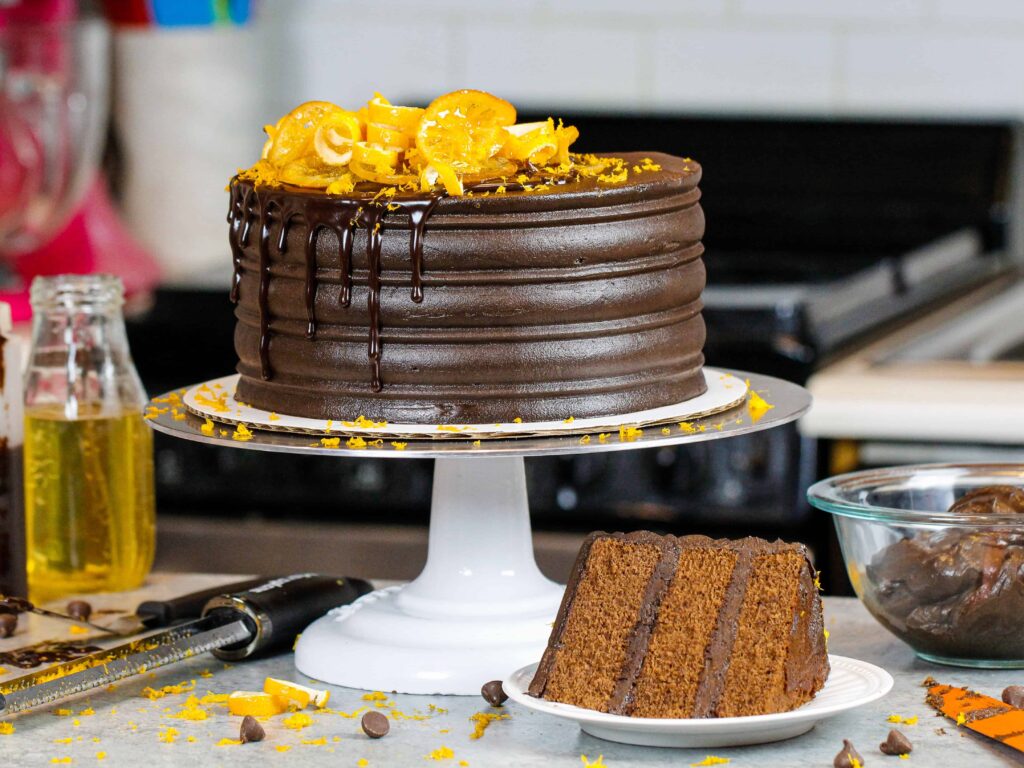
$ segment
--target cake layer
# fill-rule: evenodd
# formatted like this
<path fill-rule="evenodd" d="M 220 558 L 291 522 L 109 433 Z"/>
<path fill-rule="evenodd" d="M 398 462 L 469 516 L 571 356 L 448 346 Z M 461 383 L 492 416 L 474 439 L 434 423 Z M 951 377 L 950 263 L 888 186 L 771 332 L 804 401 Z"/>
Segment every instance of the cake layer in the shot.
<path fill-rule="evenodd" d="M 704 226 L 697 185 L 701 169 L 695 163 L 664 155 L 652 155 L 661 170 L 641 172 L 624 183 L 609 186 L 589 177 L 542 191 L 431 200 L 395 199 L 388 204 L 333 197 L 293 187 L 264 187 L 233 179 L 231 215 L 237 306 L 238 398 L 259 408 L 313 418 L 353 419 L 357 416 L 418 423 L 528 421 L 630 412 L 683 401 L 704 392 L 700 295 L 705 281 L 700 240 Z"/>
<path fill-rule="evenodd" d="M 581 550 L 547 648 L 529 691 L 532 695 L 607 712 L 640 717 L 702 718 L 752 715 L 791 710 L 811 699 L 829 674 L 821 604 L 806 551 L 802 546 L 749 538 L 738 541 L 712 540 L 702 536 L 672 537 L 642 532 L 631 534 L 592 534 Z M 601 583 L 602 604 L 588 591 L 593 583 Z M 650 571 L 648 581 L 638 583 L 638 573 Z M 638 570 L 638 553 L 648 565 Z"/>

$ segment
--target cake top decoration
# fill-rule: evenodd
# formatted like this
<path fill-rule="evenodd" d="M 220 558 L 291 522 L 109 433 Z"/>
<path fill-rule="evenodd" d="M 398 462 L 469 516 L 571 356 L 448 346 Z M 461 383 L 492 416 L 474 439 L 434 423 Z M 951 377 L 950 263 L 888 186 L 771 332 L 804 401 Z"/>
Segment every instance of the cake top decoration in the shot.
<path fill-rule="evenodd" d="M 352 112 L 325 101 L 307 101 L 265 129 L 268 136 L 260 161 L 238 175 L 266 187 L 284 184 L 325 191 L 329 196 L 368 191 L 374 197 L 389 198 L 400 192 L 430 192 L 437 190 L 453 196 L 473 193 L 473 186 L 487 183 L 485 194 L 501 194 L 511 189 L 537 192 L 570 178 L 591 177 L 605 185 L 625 182 L 631 173 L 660 170 L 660 166 L 648 159 L 631 167 L 620 158 L 576 154 L 569 151 L 580 131 L 552 118 L 540 122 L 517 123 L 516 108 L 509 102 L 480 90 L 460 90 L 440 96 L 423 109 L 392 104 L 378 93 L 362 108 Z"/>

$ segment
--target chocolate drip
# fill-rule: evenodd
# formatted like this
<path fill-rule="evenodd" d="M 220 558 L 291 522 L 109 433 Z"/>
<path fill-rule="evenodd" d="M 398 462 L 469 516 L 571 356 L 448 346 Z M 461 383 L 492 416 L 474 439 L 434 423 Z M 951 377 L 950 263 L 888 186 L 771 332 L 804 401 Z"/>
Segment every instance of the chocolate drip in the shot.
<path fill-rule="evenodd" d="M 230 299 L 233 303 L 237 303 L 239 298 L 239 287 L 241 282 L 243 249 L 248 244 L 248 240 L 254 218 L 257 214 L 256 197 L 256 190 L 250 187 L 242 188 L 238 185 L 232 183 L 231 187 L 228 220 L 230 225 L 229 238 L 233 263 L 233 274 Z"/>
<path fill-rule="evenodd" d="M 261 375 L 264 380 L 269 380 L 271 376 L 269 357 L 270 341 L 269 289 L 270 277 L 270 265 L 269 242 L 272 220 L 272 202 L 263 207 L 261 218 L 259 245 L 259 283 L 258 300 L 260 331 L 259 352 L 261 367 Z"/>
<path fill-rule="evenodd" d="M 307 325 L 306 338 L 315 339 L 316 327 L 315 303 L 318 284 L 316 274 L 317 267 L 316 258 L 316 242 L 319 229 L 310 227 L 308 231 L 305 252 L 306 275 L 305 280 L 305 302 L 307 318 Z"/>
<path fill-rule="evenodd" d="M 410 252 L 412 264 L 412 287 L 411 298 L 416 303 L 421 303 L 423 299 L 422 279 L 423 237 L 426 221 L 436 204 L 439 198 L 433 197 L 426 200 L 415 200 L 405 201 L 399 204 L 409 216 L 410 222 Z"/>
<path fill-rule="evenodd" d="M 272 334 L 269 298 L 271 270 L 270 240 L 274 225 L 279 219 L 280 225 L 275 242 L 278 252 L 282 254 L 286 251 L 289 227 L 293 218 L 301 218 L 309 229 L 304 246 L 306 337 L 314 340 L 317 330 L 316 303 L 319 288 L 317 256 L 317 242 L 321 229 L 331 229 L 338 239 L 338 264 L 340 275 L 339 305 L 345 309 L 351 304 L 354 236 L 354 229 L 361 227 L 367 230 L 366 253 L 368 272 L 368 290 L 367 307 L 369 319 L 368 355 L 372 390 L 378 393 L 383 387 L 381 368 L 382 345 L 381 290 L 381 258 L 383 229 L 388 211 L 399 210 L 408 215 L 410 230 L 409 249 L 411 264 L 412 300 L 419 304 L 423 299 L 423 244 L 426 222 L 440 198 L 436 195 L 404 199 L 374 200 L 327 198 L 321 204 L 304 206 L 302 211 L 290 210 L 289 198 L 273 189 L 249 187 L 236 182 L 232 184 L 228 219 L 230 226 L 234 271 L 231 293 L 232 301 L 237 302 L 242 273 L 243 248 L 247 246 L 252 227 L 258 221 L 261 228 L 258 247 L 259 265 L 258 313 L 259 317 L 259 353 L 262 379 L 269 380 L 274 376 L 269 359 Z"/>
<path fill-rule="evenodd" d="M 364 209 L 361 221 L 367 230 L 368 300 L 369 339 L 368 346 L 368 355 L 371 367 L 371 386 L 374 393 L 382 390 L 381 367 L 381 355 L 382 349 L 380 307 L 380 294 L 382 230 L 386 207 L 379 205 L 370 205 Z"/>
<path fill-rule="evenodd" d="M 337 232 L 339 244 L 339 267 L 341 274 L 341 280 L 339 298 L 340 307 L 349 308 L 351 301 L 351 279 L 352 265 L 353 231 L 358 215 L 358 207 L 350 216 L 344 227 L 340 228 Z"/>

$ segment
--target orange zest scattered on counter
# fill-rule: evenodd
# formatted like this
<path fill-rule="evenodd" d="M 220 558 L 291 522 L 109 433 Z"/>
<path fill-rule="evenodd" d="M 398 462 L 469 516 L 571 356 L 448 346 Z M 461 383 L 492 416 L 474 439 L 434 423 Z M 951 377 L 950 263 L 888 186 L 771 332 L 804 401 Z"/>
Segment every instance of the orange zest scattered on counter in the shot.
<path fill-rule="evenodd" d="M 581 754 L 580 758 L 584 768 L 606 768 L 603 759 L 603 755 L 599 755 L 597 759 L 591 762 L 586 755 Z"/>
<path fill-rule="evenodd" d="M 300 730 L 313 724 L 313 719 L 307 714 L 298 712 L 291 715 L 283 720 L 283 725 L 288 728 L 295 730 Z"/>
<path fill-rule="evenodd" d="M 164 686 L 158 690 L 148 686 L 141 691 L 141 697 L 154 701 L 168 695 L 187 693 L 194 691 L 196 684 L 194 679 L 177 684 Z"/>
<path fill-rule="evenodd" d="M 918 716 L 914 716 L 907 718 L 905 718 L 898 714 L 892 714 L 887 718 L 887 722 L 897 724 L 912 725 L 916 725 L 919 719 Z"/>
<path fill-rule="evenodd" d="M 474 723 L 474 730 L 470 735 L 470 739 L 476 740 L 481 738 L 493 721 L 509 719 L 511 715 L 486 712 L 478 712 L 469 717 L 470 721 Z"/>
<path fill-rule="evenodd" d="M 454 758 L 454 751 L 443 745 L 436 749 L 430 752 L 425 758 L 428 759 L 437 761 L 441 760 Z"/>
<path fill-rule="evenodd" d="M 238 176 L 261 186 L 291 185 L 323 190 L 330 195 L 349 195 L 360 185 L 377 185 L 373 200 L 387 200 L 400 191 L 442 190 L 449 195 L 473 195 L 466 186 L 486 181 L 498 185 L 481 195 L 504 194 L 512 182 L 525 192 L 543 191 L 553 182 L 573 176 L 594 178 L 599 184 L 619 184 L 633 174 L 661 170 L 649 157 L 630 167 L 622 159 L 575 154 L 569 149 L 579 136 L 578 130 L 553 119 L 518 124 L 515 106 L 484 91 L 465 89 L 439 96 L 424 109 L 393 104 L 378 93 L 364 106 L 353 111 L 322 100 L 303 103 L 273 124 L 264 127 L 267 137 L 260 160 Z"/>
<path fill-rule="evenodd" d="M 726 764 L 730 762 L 730 758 L 724 758 L 711 755 L 707 755 L 705 759 L 699 762 L 690 764 L 695 768 L 701 766 L 708 766 Z"/>
<path fill-rule="evenodd" d="M 390 444 L 397 450 L 403 450 L 407 447 L 408 443 L 407 442 L 393 441 Z"/>

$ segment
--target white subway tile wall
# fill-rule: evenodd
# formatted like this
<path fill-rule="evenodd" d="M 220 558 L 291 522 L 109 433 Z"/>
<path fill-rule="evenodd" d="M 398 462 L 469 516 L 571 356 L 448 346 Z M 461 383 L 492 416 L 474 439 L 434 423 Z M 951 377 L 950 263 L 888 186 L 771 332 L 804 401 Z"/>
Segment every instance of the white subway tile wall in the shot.
<path fill-rule="evenodd" d="M 329 98 L 351 106 L 363 102 L 375 87 L 391 98 L 421 101 L 452 87 L 477 87 L 492 90 L 518 103 L 546 107 L 724 112 L 863 113 L 886 115 L 1024 115 L 1024 0 L 524 0 L 504 2 L 493 0 L 264 0 L 263 13 L 282 46 L 276 110 L 308 98 Z"/>

